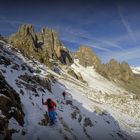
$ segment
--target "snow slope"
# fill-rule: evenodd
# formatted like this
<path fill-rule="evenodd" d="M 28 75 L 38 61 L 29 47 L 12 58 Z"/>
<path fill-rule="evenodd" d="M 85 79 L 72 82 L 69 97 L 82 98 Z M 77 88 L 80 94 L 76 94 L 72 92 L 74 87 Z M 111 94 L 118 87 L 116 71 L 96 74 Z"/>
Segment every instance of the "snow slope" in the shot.
<path fill-rule="evenodd" d="M 97 74 L 93 68 L 85 68 L 79 65 L 77 61 L 71 66 L 75 72 L 80 72 L 84 79 L 88 83 L 83 83 L 75 79 L 66 73 L 66 69 L 64 68 L 60 69 L 61 75 L 58 74 L 36 61 L 32 61 L 25 58 L 18 52 L 13 52 L 9 47 L 6 43 L 1 50 L 0 54 L 10 59 L 12 64 L 8 66 L 0 65 L 0 70 L 5 77 L 8 83 L 19 93 L 22 104 L 22 108 L 25 114 L 25 123 L 23 127 L 19 126 L 17 122 L 13 118 L 9 120 L 9 128 L 17 129 L 17 132 L 12 135 L 13 140 L 25 140 L 29 139 L 36 140 L 40 139 L 41 140 L 52 140 L 73 139 L 84 140 L 89 139 L 100 140 L 105 139 L 112 140 L 116 139 L 118 140 L 127 139 L 129 140 L 134 139 L 138 140 L 140 135 L 139 128 L 140 128 L 139 111 L 140 111 L 139 106 L 137 102 L 132 102 L 128 95 L 127 96 L 131 103 L 131 107 L 135 103 L 136 109 L 139 109 L 136 115 L 124 113 L 121 109 L 121 107 L 123 104 L 119 106 L 112 98 L 107 100 L 105 98 L 105 94 L 116 96 L 123 96 L 127 91 L 108 81 L 98 74 Z M 56 78 L 57 82 L 51 82 L 52 93 L 45 88 L 40 86 L 41 85 L 36 85 L 36 92 L 26 88 L 22 83 L 20 86 L 16 83 L 19 82 L 27 83 L 18 77 L 21 75 L 25 75 L 25 73 L 31 76 L 37 75 L 45 79 L 47 75 L 52 74 Z M 41 125 L 41 120 L 44 119 L 44 115 L 47 110 L 46 106 L 43 106 L 41 102 L 43 96 L 44 100 L 50 97 L 57 103 L 57 122 L 55 126 Z M 61 93 L 66 89 L 67 95 L 66 100 L 64 100 Z M 18 70 L 12 68 L 13 64 L 18 64 L 19 66 Z M 22 70 L 21 65 L 25 65 L 26 70 Z M 30 66 L 33 70 L 33 73 L 28 69 Z M 43 91 L 39 90 L 39 88 L 43 88 Z M 35 70 L 40 70 L 40 73 L 39 73 Z M 21 94 L 21 90 L 22 90 L 24 94 Z"/>

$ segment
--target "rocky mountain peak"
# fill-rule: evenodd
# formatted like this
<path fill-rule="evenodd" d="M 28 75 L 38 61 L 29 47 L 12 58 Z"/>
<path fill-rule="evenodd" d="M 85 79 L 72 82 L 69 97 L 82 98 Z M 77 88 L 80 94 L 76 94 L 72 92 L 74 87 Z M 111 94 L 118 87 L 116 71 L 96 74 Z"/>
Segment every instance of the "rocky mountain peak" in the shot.
<path fill-rule="evenodd" d="M 118 65 L 119 67 L 119 64 L 117 60 L 113 59 L 112 59 L 107 63 L 112 66 L 115 65 L 115 66 Z"/>
<path fill-rule="evenodd" d="M 120 63 L 114 59 L 111 59 L 108 63 L 104 64 L 101 64 L 100 67 L 97 68 L 97 70 L 100 74 L 109 79 L 112 80 L 116 79 L 124 81 L 128 81 L 132 78 L 133 74 L 131 69 L 127 62 L 124 62 Z"/>
<path fill-rule="evenodd" d="M 46 30 L 46 28 L 44 27 L 41 28 L 41 33 L 44 34 L 45 34 Z"/>
<path fill-rule="evenodd" d="M 79 51 L 83 53 L 86 53 L 84 52 L 89 53 L 93 53 L 92 49 L 86 46 L 82 45 L 79 47 Z"/>
<path fill-rule="evenodd" d="M 82 45 L 78 48 L 80 49 L 76 52 L 74 57 L 75 57 L 79 59 L 79 63 L 83 66 L 85 67 L 90 66 L 94 66 L 95 68 L 99 66 L 97 65 L 100 65 L 100 60 L 92 50 L 92 49 L 86 46 Z"/>
<path fill-rule="evenodd" d="M 99 73 L 106 78 L 111 80 L 115 80 L 115 79 L 127 82 L 131 79 L 132 79 L 133 75 L 132 71 L 130 67 L 127 62 L 124 62 L 120 63 L 116 60 L 115 59 L 111 59 L 108 63 L 104 64 L 103 63 L 102 65 L 100 60 L 92 50 L 92 49 L 86 46 L 82 45 L 78 48 L 80 49 L 75 53 L 74 54 L 74 58 L 80 59 L 79 60 L 79 62 L 82 66 L 86 67 L 87 66 L 94 66 L 97 72 Z"/>
<path fill-rule="evenodd" d="M 21 51 L 25 56 L 30 58 L 34 58 L 47 65 L 50 66 L 51 64 L 49 60 L 49 59 L 53 59 L 57 61 L 59 61 L 63 64 L 68 64 L 72 63 L 72 59 L 69 52 L 65 48 L 64 50 L 63 44 L 58 37 L 57 33 L 53 30 L 48 28 L 44 28 L 44 26 L 39 33 L 37 33 L 34 31 L 34 27 L 30 24 L 23 24 L 25 25 L 21 25 L 16 33 L 11 35 L 9 38 L 9 43 L 11 43 Z"/>
<path fill-rule="evenodd" d="M 18 33 L 24 35 L 35 34 L 33 26 L 30 24 L 24 24 L 20 26 L 18 30 Z"/>
<path fill-rule="evenodd" d="M 48 34 L 56 31 L 54 31 L 54 30 L 50 28 L 42 27 L 39 33 L 41 34 L 45 34 L 43 35 Z"/>

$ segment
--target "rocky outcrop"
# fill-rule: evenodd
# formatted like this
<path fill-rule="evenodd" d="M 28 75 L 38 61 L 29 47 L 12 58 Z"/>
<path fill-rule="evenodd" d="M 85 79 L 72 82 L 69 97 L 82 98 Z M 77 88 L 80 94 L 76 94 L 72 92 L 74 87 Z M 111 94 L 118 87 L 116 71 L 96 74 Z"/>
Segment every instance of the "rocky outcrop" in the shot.
<path fill-rule="evenodd" d="M 30 58 L 34 58 L 47 65 L 47 66 L 51 66 L 50 59 L 58 60 L 63 64 L 68 64 L 72 63 L 72 59 L 68 50 L 63 46 L 62 42 L 58 39 L 58 35 L 57 34 L 54 30 L 46 28 L 42 28 L 40 32 L 36 33 L 34 30 L 33 26 L 29 24 L 30 25 L 21 25 L 19 28 L 18 32 L 14 34 L 9 37 L 9 43 L 11 43 L 16 47 L 26 56 Z"/>
<path fill-rule="evenodd" d="M 28 24 L 30 25 L 21 25 L 19 28 L 18 32 L 14 34 L 12 34 L 9 38 L 9 43 L 10 43 L 15 47 L 16 47 L 20 50 L 23 55 L 31 59 L 32 58 L 34 58 L 40 61 L 41 62 L 45 63 L 46 65 L 50 66 L 48 54 L 46 52 L 42 51 L 41 52 L 38 50 L 41 50 L 41 46 L 39 46 L 37 36 L 32 25 Z"/>
<path fill-rule="evenodd" d="M 10 65 L 11 63 L 10 59 L 9 59 L 4 56 L 0 55 L 0 65 L 4 65 L 3 64 L 6 66 Z M 1 44 L 0 46 L 1 48 Z"/>
<path fill-rule="evenodd" d="M 48 77 L 44 78 L 44 79 L 36 75 L 32 76 L 31 76 L 26 73 L 24 74 L 26 75 L 20 75 L 19 78 L 20 79 L 25 82 L 27 83 L 20 82 L 22 81 L 17 81 L 17 86 L 18 84 L 21 85 L 22 84 L 23 85 L 27 88 L 26 89 L 33 91 L 33 92 L 37 92 L 36 89 L 37 89 L 37 85 L 44 88 L 50 90 L 48 91 L 52 92 L 51 85 L 51 77 Z"/>
<path fill-rule="evenodd" d="M 120 63 L 113 59 L 112 59 L 106 64 L 102 64 L 98 66 L 100 67 L 97 67 L 96 71 L 103 76 L 108 79 L 115 82 L 115 83 L 119 84 L 119 86 L 123 87 L 128 91 L 134 93 L 136 95 L 136 99 L 140 99 L 140 76 L 138 75 L 133 74 L 133 73 L 129 65 L 127 64 L 129 63 L 124 62 Z"/>
<path fill-rule="evenodd" d="M 56 60 L 58 60 L 62 63 L 64 64 L 68 64 L 72 63 L 72 59 L 68 50 L 68 49 L 65 48 L 63 44 L 59 39 L 57 33 L 52 29 L 46 28 L 42 28 L 40 32 L 38 33 L 37 34 L 38 40 L 38 44 L 40 44 L 41 45 L 42 43 L 42 46 L 47 53 L 48 51 L 49 58 Z"/>
<path fill-rule="evenodd" d="M 9 119 L 11 119 L 13 117 L 19 124 L 19 125 L 23 126 L 24 122 L 24 114 L 21 107 L 21 104 L 19 96 L 16 92 L 6 81 L 2 74 L 0 72 L 0 111 L 2 112 L 3 116 L 2 118 L 0 114 L 0 133 L 2 133 L 5 137 L 5 139 L 10 139 L 11 135 L 11 133 L 12 133 L 14 132 L 9 129 L 8 128 Z"/>
<path fill-rule="evenodd" d="M 135 75 L 135 74 L 126 82 L 120 82 L 120 85 L 126 89 L 126 90 L 135 94 L 135 98 L 134 99 L 140 100 L 140 76 L 139 75 Z"/>
<path fill-rule="evenodd" d="M 76 79 L 81 81 L 84 82 L 85 82 L 83 79 L 83 78 L 80 73 L 75 73 L 70 67 L 67 71 L 67 73 Z"/>
<path fill-rule="evenodd" d="M 114 79 L 120 80 L 126 82 L 127 82 L 132 78 L 133 74 L 131 69 L 128 64 L 129 63 L 124 62 L 120 63 L 113 59 L 112 59 L 106 64 L 102 64 L 97 68 L 97 72 L 98 72 L 103 76 L 111 80 L 116 80 Z"/>
<path fill-rule="evenodd" d="M 93 125 L 92 120 L 91 122 L 90 118 L 86 117 L 84 120 L 84 126 L 87 127 L 87 126 L 92 127 Z"/>
<path fill-rule="evenodd" d="M 79 50 L 75 53 L 74 54 L 74 58 L 80 59 L 79 60 L 79 64 L 80 64 L 85 67 L 90 66 L 94 66 L 95 68 L 99 67 L 97 66 L 100 65 L 101 61 L 100 63 L 100 60 L 92 50 L 91 48 L 84 46 L 80 46 Z"/>

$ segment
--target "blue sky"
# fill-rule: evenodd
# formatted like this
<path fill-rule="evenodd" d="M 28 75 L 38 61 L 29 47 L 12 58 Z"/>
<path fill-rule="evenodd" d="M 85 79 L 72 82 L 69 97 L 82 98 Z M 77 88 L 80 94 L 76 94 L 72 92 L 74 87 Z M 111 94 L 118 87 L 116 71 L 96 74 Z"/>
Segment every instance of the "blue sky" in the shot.
<path fill-rule="evenodd" d="M 112 58 L 114 58 L 121 62 L 122 61 L 126 61 L 132 66 L 140 66 L 140 2 L 135 0 L 101 0 L 78 0 L 64 1 L 60 0 L 42 1 L 32 1 L 26 0 L 22 1 L 10 0 L 6 0 L 0 3 L 0 34 L 7 36 L 16 31 L 21 24 L 28 23 L 33 24 L 37 32 L 43 26 L 54 28 L 58 32 L 60 39 L 65 43 L 63 44 L 72 51 L 76 51 L 80 45 L 86 45 L 92 48 L 101 59 L 104 64 Z"/>

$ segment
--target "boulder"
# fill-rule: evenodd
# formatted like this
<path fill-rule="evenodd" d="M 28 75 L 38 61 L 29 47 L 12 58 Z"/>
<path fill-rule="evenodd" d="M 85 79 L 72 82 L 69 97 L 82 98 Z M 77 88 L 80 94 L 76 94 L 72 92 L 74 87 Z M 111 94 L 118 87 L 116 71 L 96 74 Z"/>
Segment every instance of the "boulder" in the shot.
<path fill-rule="evenodd" d="M 2 64 L 6 66 L 11 65 L 11 63 L 10 59 L 9 59 L 4 56 L 0 55 L 0 65 L 2 65 Z M 0 45 L 0 47 L 1 47 L 1 46 Z"/>
<path fill-rule="evenodd" d="M 66 100 L 66 105 L 73 105 L 72 101 L 70 100 Z"/>
<path fill-rule="evenodd" d="M 82 75 L 79 73 L 75 73 L 74 70 L 73 71 L 70 67 L 67 71 L 67 73 L 76 79 L 80 80 L 81 82 L 85 82 L 83 79 Z"/>
<path fill-rule="evenodd" d="M 92 120 L 91 122 L 90 118 L 86 117 L 84 120 L 84 126 L 86 127 L 90 126 L 88 127 L 91 127 L 93 126 Z"/>
<path fill-rule="evenodd" d="M 133 74 L 131 69 L 129 65 L 127 64 L 129 63 L 124 62 L 120 63 L 115 60 L 116 59 L 111 59 L 107 64 L 103 64 L 101 65 L 97 68 L 97 72 L 98 72 L 103 76 L 111 80 L 116 80 L 114 79 L 120 80 L 126 82 L 127 82 L 132 78 Z"/>

